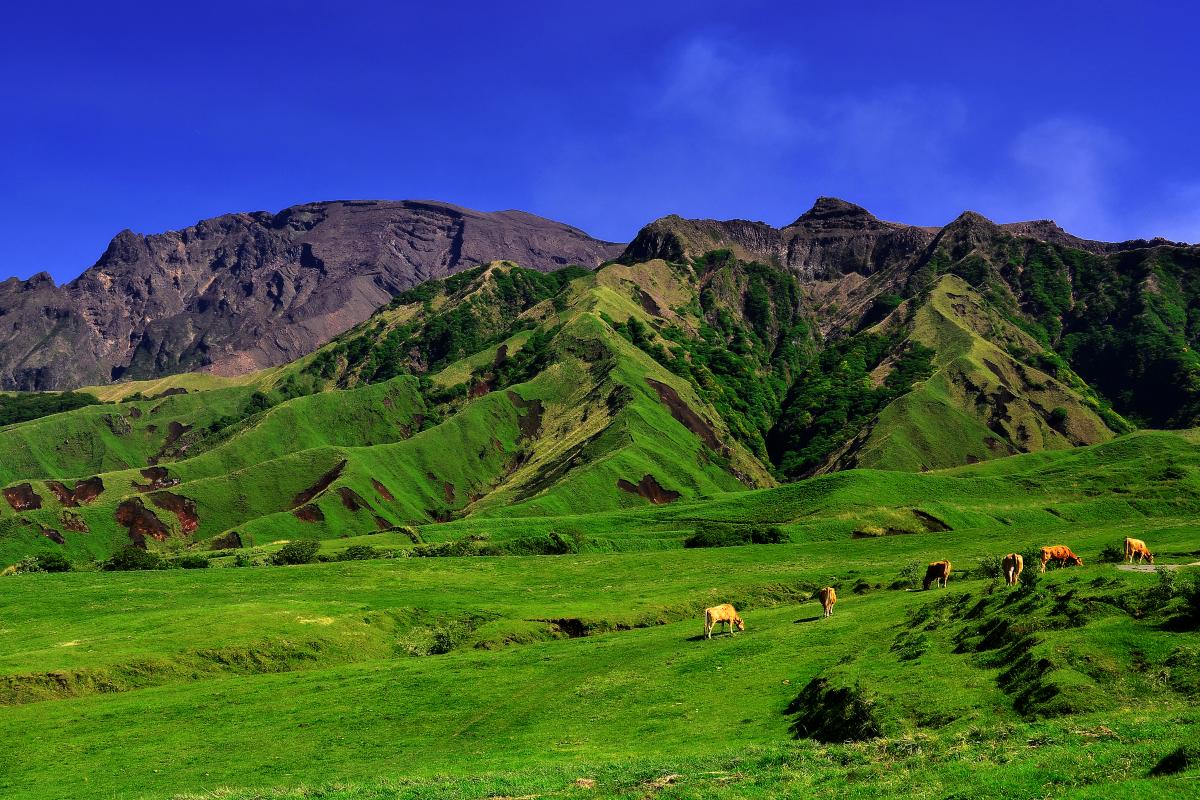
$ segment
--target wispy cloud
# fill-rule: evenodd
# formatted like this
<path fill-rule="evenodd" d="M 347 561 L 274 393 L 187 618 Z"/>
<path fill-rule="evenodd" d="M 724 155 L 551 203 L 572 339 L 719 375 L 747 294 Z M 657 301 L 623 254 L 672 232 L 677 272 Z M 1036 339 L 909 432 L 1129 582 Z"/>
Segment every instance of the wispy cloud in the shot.
<path fill-rule="evenodd" d="M 1039 122 L 1021 131 L 1012 145 L 1010 156 L 1018 174 L 1012 188 L 1022 196 L 1013 201 L 1028 212 L 1035 209 L 1036 215 L 1053 218 L 1062 226 L 1085 235 L 1106 235 L 1115 230 L 1113 203 L 1116 191 L 1115 180 L 1122 161 L 1128 153 L 1128 147 L 1117 135 L 1100 124 L 1077 118 L 1055 118 Z"/>
<path fill-rule="evenodd" d="M 729 42 L 707 37 L 697 37 L 689 40 L 669 55 L 662 75 L 654 77 L 646 88 L 647 94 L 655 99 L 647 106 L 651 113 L 699 125 L 720 136 L 752 142 L 796 142 L 812 135 L 812 129 L 799 109 L 796 83 L 801 71 L 798 62 L 785 54 L 753 54 Z"/>
<path fill-rule="evenodd" d="M 626 88 L 619 113 L 601 120 L 586 133 L 554 141 L 541 166 L 537 204 L 547 213 L 566 203 L 582 210 L 584 218 L 572 221 L 610 237 L 632 236 L 637 226 L 667 212 L 695 216 L 763 218 L 780 225 L 790 221 L 818 195 L 833 194 L 864 205 L 882 216 L 920 224 L 944 224 L 963 210 L 975 209 L 1001 222 L 1048 217 L 1080 236 L 1113 239 L 1160 235 L 1192 241 L 1200 239 L 1200 179 L 1169 186 L 1141 172 L 1138 148 L 1100 121 L 1079 115 L 1013 119 L 1010 128 L 999 128 L 978 97 L 941 86 L 883 82 L 866 91 L 838 91 L 807 66 L 799 49 L 762 51 L 722 36 L 694 35 L 665 47 L 661 58 L 640 83 Z"/>

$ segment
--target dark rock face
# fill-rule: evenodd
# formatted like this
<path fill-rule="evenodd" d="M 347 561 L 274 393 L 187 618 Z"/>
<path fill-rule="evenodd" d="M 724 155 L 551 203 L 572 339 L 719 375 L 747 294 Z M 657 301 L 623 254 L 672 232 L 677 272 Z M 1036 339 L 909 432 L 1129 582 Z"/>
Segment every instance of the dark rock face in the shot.
<path fill-rule="evenodd" d="M 726 247 L 742 258 L 777 264 L 789 268 L 806 280 L 836 279 L 850 272 L 869 275 L 922 252 L 933 239 L 936 230 L 881 221 L 859 206 L 832 198 L 819 198 L 811 209 L 789 225 L 778 229 L 764 223 L 744 221 L 687 220 L 677 217 L 666 217 L 643 228 L 621 257 L 626 261 L 638 261 L 656 258 L 679 260 L 685 256 L 693 257 L 718 247 Z"/>
<path fill-rule="evenodd" d="M 852 272 L 866 277 L 893 267 L 914 263 L 937 239 L 940 229 L 881 221 L 861 207 L 839 199 L 822 197 L 806 212 L 789 225 L 777 229 L 765 223 L 745 221 L 688 220 L 675 216 L 664 217 L 644 227 L 621 255 L 621 260 L 630 263 L 657 258 L 678 261 L 718 248 L 729 248 L 740 258 L 765 262 L 789 268 L 805 280 L 837 280 Z M 972 212 L 967 212 L 946 227 L 987 229 L 986 233 L 1033 239 L 1100 255 L 1163 245 L 1181 246 L 1185 244 L 1158 239 L 1112 243 L 1081 239 L 1068 233 L 1050 219 L 997 225 Z"/>
<path fill-rule="evenodd" d="M 496 259 L 507 259 L 545 272 L 572 263 L 592 267 L 620 253 L 622 247 L 594 239 L 575 228 L 517 211 L 482 213 L 438 202 L 366 201 L 305 204 L 276 213 L 227 214 L 182 230 L 147 236 L 125 231 L 116 236 L 98 262 L 74 281 L 58 288 L 47 274 L 0 282 L 0 389 L 57 389 L 199 369 L 232 375 L 286 362 L 312 350 L 366 318 L 397 291 Z"/>

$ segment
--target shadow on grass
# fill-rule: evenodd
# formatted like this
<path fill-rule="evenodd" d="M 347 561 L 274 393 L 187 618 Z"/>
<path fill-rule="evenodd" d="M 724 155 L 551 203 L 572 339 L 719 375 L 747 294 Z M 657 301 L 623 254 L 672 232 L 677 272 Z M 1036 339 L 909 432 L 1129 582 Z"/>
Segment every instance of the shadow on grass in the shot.
<path fill-rule="evenodd" d="M 795 620 L 793 624 L 802 624 L 806 623 L 817 622 L 823 618 L 820 616 L 809 617 Z"/>

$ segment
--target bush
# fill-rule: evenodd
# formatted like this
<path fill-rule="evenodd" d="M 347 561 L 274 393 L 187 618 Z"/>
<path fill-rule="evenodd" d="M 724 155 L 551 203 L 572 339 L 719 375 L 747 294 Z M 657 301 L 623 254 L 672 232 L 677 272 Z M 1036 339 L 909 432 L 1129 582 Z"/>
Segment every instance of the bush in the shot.
<path fill-rule="evenodd" d="M 371 545 L 351 545 L 336 555 L 336 560 L 341 561 L 365 560 L 380 558 L 383 552 Z"/>
<path fill-rule="evenodd" d="M 70 561 L 60 553 L 54 552 L 47 552 L 38 554 L 33 557 L 39 571 L 46 572 L 68 572 L 72 570 L 72 565 Z"/>
<path fill-rule="evenodd" d="M 239 552 L 234 557 L 233 566 L 238 567 L 248 567 L 254 565 L 251 558 L 247 553 Z"/>
<path fill-rule="evenodd" d="M 183 556 L 176 561 L 177 566 L 186 569 L 201 569 L 208 568 L 210 564 L 209 560 L 203 556 L 198 554 L 189 554 Z"/>
<path fill-rule="evenodd" d="M 1049 413 L 1049 419 L 1051 426 L 1057 430 L 1062 431 L 1065 427 L 1069 417 L 1068 409 L 1061 407 L 1056 407 Z"/>
<path fill-rule="evenodd" d="M 1124 552 L 1122 548 L 1112 543 L 1108 543 L 1102 550 L 1097 560 L 1102 563 L 1120 563 L 1124 561 Z"/>
<path fill-rule="evenodd" d="M 137 547 L 133 545 L 127 545 L 103 563 L 102 568 L 107 571 L 157 570 L 166 568 L 164 560 L 157 554 Z"/>
<path fill-rule="evenodd" d="M 684 540 L 684 547 L 690 548 L 741 546 L 748 544 L 776 544 L 788 542 L 790 538 L 787 533 L 777 526 L 738 526 L 709 523 L 699 524 L 693 534 Z"/>
<path fill-rule="evenodd" d="M 980 562 L 978 570 L 981 575 L 986 578 L 998 579 L 1002 576 L 1003 570 L 1000 557 L 996 556 L 985 556 Z"/>
<path fill-rule="evenodd" d="M 1180 587 L 1175 570 L 1160 567 L 1156 569 L 1159 583 L 1152 591 L 1154 597 L 1160 604 L 1165 605 L 1180 594 Z"/>
<path fill-rule="evenodd" d="M 319 542 L 315 540 L 296 540 L 286 544 L 272 556 L 271 563 L 275 565 L 296 565 L 312 563 L 315 559 L 320 546 Z"/>
<path fill-rule="evenodd" d="M 1026 592 L 1031 592 L 1035 590 L 1041 578 L 1040 567 L 1040 550 L 1032 550 L 1023 554 L 1024 566 L 1019 578 L 1019 583 L 1022 590 Z"/>
<path fill-rule="evenodd" d="M 890 587 L 894 589 L 914 589 L 920 585 L 925 573 L 926 565 L 919 562 L 914 562 L 907 565 L 901 569 L 897 579 Z"/>

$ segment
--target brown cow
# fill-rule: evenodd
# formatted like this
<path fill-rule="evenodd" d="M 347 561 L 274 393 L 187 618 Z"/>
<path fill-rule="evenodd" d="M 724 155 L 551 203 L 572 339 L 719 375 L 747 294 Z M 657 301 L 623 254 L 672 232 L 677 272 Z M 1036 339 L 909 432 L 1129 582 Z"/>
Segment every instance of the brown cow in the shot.
<path fill-rule="evenodd" d="M 745 631 L 745 624 L 738 614 L 734 606 L 730 604 L 723 604 L 705 609 L 704 636 L 710 640 L 713 627 L 719 623 L 726 625 L 731 636 L 735 634 L 735 630 Z"/>
<path fill-rule="evenodd" d="M 834 587 L 826 587 L 818 591 L 817 598 L 821 603 L 823 608 L 823 616 L 826 618 L 832 616 L 834 604 L 837 602 L 837 595 Z"/>
<path fill-rule="evenodd" d="M 1124 541 L 1124 545 L 1125 561 L 1132 563 L 1136 555 L 1139 563 L 1144 560 L 1148 560 L 1150 564 L 1154 564 L 1154 557 L 1143 540 L 1126 537 Z"/>
<path fill-rule="evenodd" d="M 1040 571 L 1045 572 L 1049 562 L 1053 561 L 1060 566 L 1083 566 L 1083 561 L 1067 547 L 1063 545 L 1043 546 L 1040 551 Z"/>
<path fill-rule="evenodd" d="M 1018 553 L 1010 553 L 1002 558 L 1002 568 L 1008 585 L 1015 585 L 1018 581 L 1020 575 L 1023 570 L 1023 556 Z"/>
<path fill-rule="evenodd" d="M 928 590 L 931 584 L 936 584 L 945 589 L 952 569 L 951 563 L 947 560 L 941 561 L 933 562 L 929 564 L 923 583 L 923 589 Z"/>

